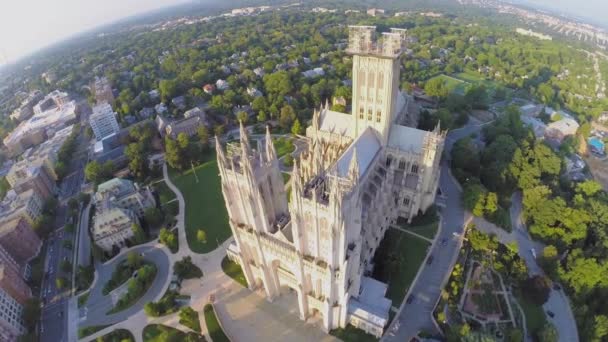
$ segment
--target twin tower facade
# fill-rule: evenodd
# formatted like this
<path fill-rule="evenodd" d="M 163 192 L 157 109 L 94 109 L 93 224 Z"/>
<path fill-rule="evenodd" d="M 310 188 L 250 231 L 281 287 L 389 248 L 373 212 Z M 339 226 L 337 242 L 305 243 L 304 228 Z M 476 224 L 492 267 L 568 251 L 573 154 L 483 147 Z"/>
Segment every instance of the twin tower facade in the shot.
<path fill-rule="evenodd" d="M 425 210 L 434 202 L 439 176 L 439 167 L 445 136 L 438 126 L 431 133 L 400 124 L 410 121 L 408 109 L 413 105 L 409 96 L 399 90 L 400 56 L 404 47 L 405 30 L 395 29 L 376 37 L 375 26 L 354 26 L 349 28 L 349 46 L 347 52 L 353 56 L 353 71 L 352 112 L 348 114 L 331 111 L 327 105 L 315 111 L 311 125 L 306 131 L 308 146 L 296 159 L 286 191 L 272 138 L 268 130 L 265 138 L 252 143 L 241 125 L 240 142 L 228 145 L 225 151 L 216 140 L 217 155 L 223 193 L 235 242 L 228 249 L 229 257 L 240 264 L 251 289 L 263 289 L 269 300 L 295 292 L 301 319 L 319 317 L 326 331 L 351 324 L 373 335 L 381 336 L 387 323 L 391 305 L 400 306 L 384 297 L 388 285 L 369 277 L 373 269 L 373 256 L 387 229 L 400 217 L 408 219 Z"/>

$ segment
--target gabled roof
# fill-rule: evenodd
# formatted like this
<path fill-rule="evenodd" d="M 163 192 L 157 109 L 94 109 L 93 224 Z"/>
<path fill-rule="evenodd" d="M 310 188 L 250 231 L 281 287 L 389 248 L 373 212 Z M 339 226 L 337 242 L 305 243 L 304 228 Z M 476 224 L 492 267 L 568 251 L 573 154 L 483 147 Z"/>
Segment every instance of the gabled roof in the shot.
<path fill-rule="evenodd" d="M 350 137 L 351 138 L 355 138 L 355 133 L 354 126 L 352 123 L 353 119 L 352 115 L 333 111 L 329 110 L 323 110 L 321 114 L 319 130 L 323 131 L 330 132 Z"/>
<path fill-rule="evenodd" d="M 378 152 L 381 148 L 381 144 L 372 128 L 368 127 L 348 148 L 338 160 L 336 164 L 337 173 L 339 177 L 345 177 L 348 175 L 350 163 L 354 153 L 352 152 L 356 151 L 359 170 L 359 179 L 363 176 Z"/>
<path fill-rule="evenodd" d="M 426 131 L 410 127 L 393 124 L 389 132 L 388 147 L 398 149 L 402 151 L 409 151 L 417 153 L 422 153 L 424 143 L 426 136 L 431 133 Z"/>

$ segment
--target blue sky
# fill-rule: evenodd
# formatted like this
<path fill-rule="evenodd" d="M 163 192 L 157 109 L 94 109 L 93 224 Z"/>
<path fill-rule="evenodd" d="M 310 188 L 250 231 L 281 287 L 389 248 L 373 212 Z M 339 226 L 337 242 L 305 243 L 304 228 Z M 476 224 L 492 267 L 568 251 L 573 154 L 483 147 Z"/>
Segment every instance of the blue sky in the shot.
<path fill-rule="evenodd" d="M 77 33 L 136 14 L 186 2 L 189 0 L 0 0 L 0 61 L 4 58 L 11 61 Z"/>

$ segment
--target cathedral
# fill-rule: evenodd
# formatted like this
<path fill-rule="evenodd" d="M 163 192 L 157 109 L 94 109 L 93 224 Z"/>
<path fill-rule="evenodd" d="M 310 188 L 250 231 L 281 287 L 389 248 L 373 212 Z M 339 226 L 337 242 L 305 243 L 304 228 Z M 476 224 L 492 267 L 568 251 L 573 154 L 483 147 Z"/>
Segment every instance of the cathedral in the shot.
<path fill-rule="evenodd" d="M 327 331 L 350 324 L 378 337 L 382 335 L 389 318 L 390 305 L 401 306 L 385 297 L 387 284 L 371 278 L 374 254 L 389 227 L 401 216 L 409 220 L 433 204 L 437 190 L 445 135 L 438 126 L 432 131 L 424 131 L 406 125 L 416 121 L 408 109 L 413 105 L 411 96 L 399 89 L 400 57 L 404 48 L 405 30 L 392 29 L 378 37 L 374 26 L 350 26 L 347 52 L 353 56 L 352 83 L 352 109 L 350 114 L 332 111 L 327 104 L 314 112 L 311 126 L 305 130 L 309 148 L 300 154 L 292 170 L 289 197 L 286 192 L 273 143 L 268 130 L 265 138 L 252 145 L 242 124 L 239 143 L 228 144 L 226 151 L 216 139 L 217 157 L 223 193 L 235 242 L 228 248 L 228 257 L 241 265 L 250 289 L 263 290 L 269 302 L 281 295 L 296 295 L 301 320 L 315 316 L 322 319 L 323 328 Z"/>

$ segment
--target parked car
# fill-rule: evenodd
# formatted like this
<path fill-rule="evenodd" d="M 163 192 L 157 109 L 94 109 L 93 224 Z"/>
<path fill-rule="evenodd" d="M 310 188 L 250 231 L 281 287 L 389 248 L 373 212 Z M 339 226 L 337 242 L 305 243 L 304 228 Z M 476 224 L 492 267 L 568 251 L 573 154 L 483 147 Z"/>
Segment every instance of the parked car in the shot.
<path fill-rule="evenodd" d="M 553 317 L 554 319 L 555 315 L 552 311 L 548 310 L 547 313 L 552 319 Z"/>
<path fill-rule="evenodd" d="M 434 256 L 432 255 L 431 254 L 428 258 L 426 263 L 428 264 L 426 265 L 429 265 L 433 262 Z"/>
<path fill-rule="evenodd" d="M 406 301 L 407 304 L 411 304 L 414 300 L 414 297 L 415 296 L 412 295 L 408 296 L 408 297 Z"/>

